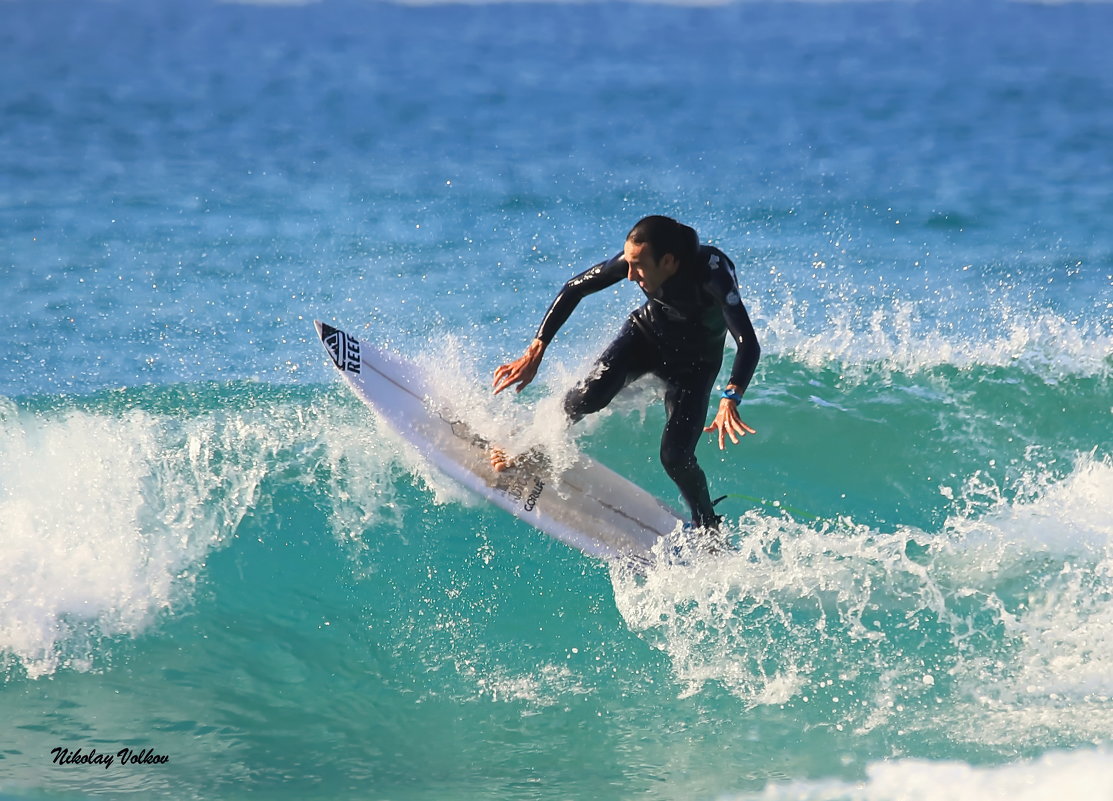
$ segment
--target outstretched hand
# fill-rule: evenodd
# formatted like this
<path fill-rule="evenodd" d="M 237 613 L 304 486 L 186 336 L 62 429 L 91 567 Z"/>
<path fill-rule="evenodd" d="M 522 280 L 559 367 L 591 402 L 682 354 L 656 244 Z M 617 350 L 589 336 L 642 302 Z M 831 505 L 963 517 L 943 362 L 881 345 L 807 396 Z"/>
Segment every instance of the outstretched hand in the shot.
<path fill-rule="evenodd" d="M 706 427 L 703 431 L 708 432 L 718 431 L 718 442 L 720 450 L 725 449 L 725 437 L 729 436 L 733 444 L 738 444 L 739 438 L 749 434 L 756 434 L 756 431 L 741 420 L 737 411 L 737 403 L 727 398 L 722 398 L 718 410 L 714 419 L 710 426 Z"/>
<path fill-rule="evenodd" d="M 533 380 L 537 373 L 541 363 L 546 345 L 540 339 L 534 339 L 526 349 L 523 355 L 514 361 L 497 368 L 494 375 L 494 394 L 498 394 L 509 386 L 517 384 L 516 391 L 520 392 Z"/>

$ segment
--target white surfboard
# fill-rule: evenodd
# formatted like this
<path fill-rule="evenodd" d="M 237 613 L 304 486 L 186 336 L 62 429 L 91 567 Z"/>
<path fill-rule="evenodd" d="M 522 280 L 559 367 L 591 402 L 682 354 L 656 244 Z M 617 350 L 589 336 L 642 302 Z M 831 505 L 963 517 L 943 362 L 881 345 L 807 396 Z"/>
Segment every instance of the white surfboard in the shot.
<path fill-rule="evenodd" d="M 680 519 L 675 511 L 633 483 L 583 454 L 572 467 L 556 473 L 541 459 L 529 460 L 498 473 L 489 464 L 489 443 L 471 430 L 467 423 L 447 412 L 448 406 L 431 393 L 415 367 L 399 358 L 382 352 L 325 323 L 315 322 L 316 330 L 341 376 L 373 411 L 436 468 L 480 496 L 549 535 L 592 556 L 647 564 L 653 544 L 676 529 Z"/>

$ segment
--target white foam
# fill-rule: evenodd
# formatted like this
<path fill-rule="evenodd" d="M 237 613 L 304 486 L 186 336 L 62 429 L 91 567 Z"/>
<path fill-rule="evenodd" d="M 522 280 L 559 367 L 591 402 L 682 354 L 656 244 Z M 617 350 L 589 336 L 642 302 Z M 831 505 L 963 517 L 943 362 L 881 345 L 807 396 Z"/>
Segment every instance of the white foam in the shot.
<path fill-rule="evenodd" d="M 897 760 L 873 763 L 868 766 L 865 779 L 857 782 L 835 779 L 810 780 L 768 785 L 761 793 L 727 796 L 738 801 L 899 801 L 1043 801 L 1059 798 L 1075 801 L 1107 801 L 1113 797 L 1113 752 L 1106 748 L 1064 752 L 1050 752 L 1037 758 L 996 766 L 976 766 L 957 761 Z"/>
<path fill-rule="evenodd" d="M 841 624 L 853 639 L 865 641 L 882 636 L 862 623 L 862 615 L 878 587 L 892 594 L 917 594 L 923 590 L 922 568 L 904 556 L 905 534 L 883 535 L 847 524 L 837 532 L 813 529 L 786 518 L 773 518 L 752 511 L 732 526 L 744 535 L 735 553 L 695 556 L 678 563 L 670 563 L 665 542 L 659 563 L 642 579 L 615 571 L 615 600 L 628 625 L 670 656 L 682 696 L 699 692 L 709 682 L 717 683 L 749 704 L 783 704 L 807 687 L 809 666 L 835 643 L 829 629 Z"/>
<path fill-rule="evenodd" d="M 359 546 L 363 532 L 384 521 L 402 531 L 403 505 L 396 503 L 397 479 L 407 457 L 363 405 L 337 391 L 309 408 L 296 403 L 170 416 L 139 410 L 115 413 L 75 410 L 35 414 L 22 411 L 0 397 L 0 529 L 5 555 L 0 561 L 0 658 L 17 664 L 33 678 L 64 668 L 89 669 L 101 637 L 144 634 L 163 616 L 191 603 L 193 587 L 213 550 L 230 541 L 246 514 L 258 504 L 261 481 L 326 482 L 333 533 L 341 540 Z"/>
<path fill-rule="evenodd" d="M 451 412 L 466 420 L 476 433 L 506 449 L 512 455 L 524 454 L 534 449 L 544 452 L 557 470 L 567 467 L 580 455 L 560 405 L 564 392 L 578 379 L 579 371 L 567 369 L 555 360 L 545 360 L 546 376 L 535 383 L 542 393 L 533 394 L 529 403 L 521 403 L 512 387 L 497 395 L 493 394 L 492 375 L 483 370 L 476 354 L 479 350 L 457 336 L 445 335 L 440 338 L 436 349 L 429 349 L 415 359 L 436 397 L 446 401 Z M 591 430 L 589 426 L 577 427 L 576 434 Z"/>
<path fill-rule="evenodd" d="M 756 314 L 756 326 L 764 348 L 816 368 L 834 364 L 845 368 L 876 367 L 912 373 L 946 365 L 966 369 L 977 366 L 996 367 L 1015 366 L 1053 379 L 1071 375 L 1108 375 L 1113 353 L 1113 332 L 1105 326 L 1072 320 L 1049 310 L 1017 311 L 1006 308 L 996 309 L 996 319 L 980 325 L 960 325 L 950 328 L 931 321 L 926 303 L 892 299 L 886 307 L 867 311 L 855 304 L 836 301 L 823 307 L 823 321 L 809 320 L 810 305 L 787 298 L 767 314 Z"/>
<path fill-rule="evenodd" d="M 0 652 L 20 662 L 31 677 L 49 674 L 60 666 L 87 667 L 91 652 L 74 641 L 144 631 L 161 611 L 171 608 L 206 553 L 233 529 L 253 500 L 260 471 L 221 457 L 220 452 L 248 433 L 233 426 L 218 426 L 213 419 L 193 421 L 186 426 L 139 410 L 111 416 L 79 411 L 43 416 L 20 413 L 8 404 L 0 418 L 0 524 L 5 552 L 0 564 Z"/>
<path fill-rule="evenodd" d="M 331 503 L 331 526 L 340 539 L 358 543 L 364 531 L 384 521 L 401 530 L 405 526 L 404 507 L 397 502 L 396 478 L 399 472 L 406 469 L 420 475 L 426 468 L 419 454 L 413 453 L 409 445 L 353 399 L 343 407 L 328 403 L 320 415 L 303 420 L 299 436 L 309 443 L 319 444 L 323 451 L 322 461 L 327 470 Z"/>
<path fill-rule="evenodd" d="M 887 533 L 845 520 L 816 527 L 751 511 L 732 526 L 741 536 L 739 551 L 670 564 L 665 558 L 642 579 L 615 571 L 615 600 L 628 626 L 669 656 L 681 696 L 699 692 L 714 683 L 751 705 L 807 703 L 833 679 L 856 692 L 854 704 L 822 713 L 831 725 L 864 732 L 889 724 L 905 700 L 947 698 L 928 714 L 899 724 L 943 732 L 950 741 L 1033 747 L 1053 736 L 1101 740 L 1113 733 L 1113 513 L 1113 463 L 1087 454 L 1062 478 L 1036 467 L 1018 495 L 1001 492 L 987 505 L 983 483 L 971 480 L 967 490 L 979 501 L 961 506 L 936 533 L 905 527 Z M 926 644 L 918 632 L 921 619 L 936 630 Z M 910 541 L 931 546 L 926 556 L 908 548 Z"/>
<path fill-rule="evenodd" d="M 1040 473 L 1023 481 L 1030 497 L 1016 503 L 998 499 L 983 515 L 958 514 L 947 521 L 948 547 L 938 560 L 954 584 L 984 595 L 987 605 L 996 605 L 1002 628 L 1012 647 L 1009 659 L 987 664 L 972 660 L 958 664 L 954 673 L 962 694 L 951 721 L 957 735 L 989 744 L 1024 744 L 1044 731 L 1068 732 L 1075 737 L 1105 739 L 1113 730 L 1113 510 L 1108 502 L 1113 495 L 1113 463 L 1084 454 L 1067 477 L 1057 482 Z M 1026 589 L 1021 599 L 1008 601 L 998 598 L 998 587 L 1007 582 L 1022 582 Z M 978 496 L 993 495 L 978 484 Z"/>

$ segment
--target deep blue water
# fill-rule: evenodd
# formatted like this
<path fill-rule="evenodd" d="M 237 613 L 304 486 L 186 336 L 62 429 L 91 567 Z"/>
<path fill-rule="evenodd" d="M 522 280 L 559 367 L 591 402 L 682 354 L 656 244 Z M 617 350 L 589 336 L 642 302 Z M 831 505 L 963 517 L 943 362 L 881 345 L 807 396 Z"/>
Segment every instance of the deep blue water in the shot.
<path fill-rule="evenodd" d="M 19 798 L 637 799 L 1107 799 L 1113 796 L 1113 457 L 1110 434 L 1113 409 L 1113 6 L 1107 3 L 759 2 L 707 6 L 613 3 L 388 4 L 384 3 L 12 2 L 0 6 L 0 741 L 0 793 Z M 765 353 L 742 412 L 759 433 L 724 455 L 707 442 L 699 450 L 740 551 L 722 559 L 625 576 L 469 499 L 407 450 L 337 383 L 310 323 L 322 318 L 413 359 L 484 419 L 525 419 L 551 437 L 550 402 L 581 374 L 638 299 L 629 284 L 587 299 L 551 347 L 537 384 L 517 399 L 491 399 L 483 388 L 495 366 L 520 352 L 564 279 L 617 251 L 632 221 L 658 211 L 683 219 L 732 256 Z M 674 504 L 676 492 L 655 461 L 662 413 L 651 385 L 575 431 L 575 444 Z M 51 749 L 115 754 L 124 747 L 167 755 L 165 765 L 55 765 Z"/>

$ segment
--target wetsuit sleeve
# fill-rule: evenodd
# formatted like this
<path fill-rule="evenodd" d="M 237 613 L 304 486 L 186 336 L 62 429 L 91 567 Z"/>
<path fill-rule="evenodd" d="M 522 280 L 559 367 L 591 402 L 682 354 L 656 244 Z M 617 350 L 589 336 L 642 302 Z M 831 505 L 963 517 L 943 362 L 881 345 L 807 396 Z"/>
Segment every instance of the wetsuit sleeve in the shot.
<path fill-rule="evenodd" d="M 737 388 L 739 395 L 743 394 L 751 381 L 760 357 L 760 345 L 747 311 L 741 299 L 734 266 L 726 256 L 720 253 L 711 256 L 709 286 L 712 292 L 720 301 L 726 325 L 738 348 L 730 373 L 729 383 Z"/>
<path fill-rule="evenodd" d="M 609 260 L 602 262 L 567 281 L 550 306 L 539 327 L 535 337 L 547 345 L 570 316 L 582 298 L 613 285 L 626 277 L 628 267 L 621 253 Z"/>

